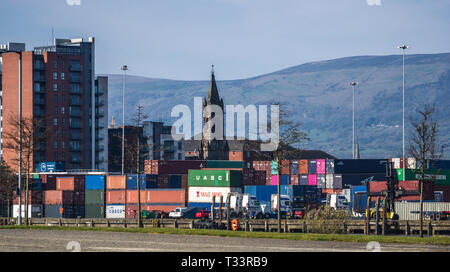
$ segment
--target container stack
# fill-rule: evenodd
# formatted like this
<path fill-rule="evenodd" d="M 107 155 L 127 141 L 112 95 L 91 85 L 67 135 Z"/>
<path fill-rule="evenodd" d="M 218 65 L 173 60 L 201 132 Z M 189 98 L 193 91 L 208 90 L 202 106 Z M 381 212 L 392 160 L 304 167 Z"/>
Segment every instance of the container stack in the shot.
<path fill-rule="evenodd" d="M 118 175 L 108 175 L 106 182 L 106 218 L 125 218 L 126 200 L 126 176 Z"/>
<path fill-rule="evenodd" d="M 225 203 L 226 197 L 229 192 L 242 192 L 242 171 L 232 170 L 189 170 L 188 206 L 193 207 L 198 207 L 207 209 L 211 209 L 212 197 L 216 197 L 215 201 L 218 203 L 221 195 Z"/>
<path fill-rule="evenodd" d="M 104 175 L 87 175 L 85 178 L 85 218 L 105 218 L 106 214 L 105 213 L 105 196 L 106 180 Z"/>
<path fill-rule="evenodd" d="M 81 175 L 76 176 L 56 176 L 56 190 L 46 190 L 44 193 L 44 205 L 45 203 L 44 211 L 45 217 L 60 218 L 70 218 L 85 217 L 85 177 Z"/>

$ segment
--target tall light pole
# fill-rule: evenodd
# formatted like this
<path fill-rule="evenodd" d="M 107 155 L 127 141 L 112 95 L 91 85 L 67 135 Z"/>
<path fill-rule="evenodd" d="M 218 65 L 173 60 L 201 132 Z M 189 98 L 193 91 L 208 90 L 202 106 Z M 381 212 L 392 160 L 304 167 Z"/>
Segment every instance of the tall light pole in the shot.
<path fill-rule="evenodd" d="M 124 174 L 124 147 L 125 129 L 125 86 L 126 72 L 128 69 L 126 65 L 123 65 L 121 69 L 123 72 L 123 111 L 122 115 L 123 119 L 122 118 L 123 123 L 122 134 L 122 168 L 121 171 L 123 176 Z"/>
<path fill-rule="evenodd" d="M 410 46 L 404 45 L 400 45 L 402 46 L 398 46 L 398 48 L 403 50 L 403 84 L 402 99 L 403 103 L 402 108 L 402 123 L 403 121 L 402 128 L 402 146 L 403 152 L 402 150 L 403 168 L 403 178 L 404 182 L 406 179 L 406 175 L 405 168 L 406 170 L 405 164 L 406 166 L 405 153 L 405 53 L 406 49 L 410 48 Z"/>
<path fill-rule="evenodd" d="M 350 84 L 352 87 L 353 91 L 352 108 L 352 158 L 355 159 L 355 86 L 356 86 L 360 83 L 356 82 L 351 82 Z"/>

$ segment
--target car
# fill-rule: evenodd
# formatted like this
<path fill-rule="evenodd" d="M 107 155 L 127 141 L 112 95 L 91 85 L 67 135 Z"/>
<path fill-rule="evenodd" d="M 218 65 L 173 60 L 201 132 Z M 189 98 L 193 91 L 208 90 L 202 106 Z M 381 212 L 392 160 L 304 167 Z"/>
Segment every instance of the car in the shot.
<path fill-rule="evenodd" d="M 195 215 L 196 218 L 205 219 L 209 218 L 210 217 L 210 213 L 212 213 L 208 210 L 202 210 L 198 211 Z"/>
<path fill-rule="evenodd" d="M 292 211 L 291 219 L 292 218 L 296 218 L 300 219 L 304 218 L 305 214 L 305 210 L 301 209 L 296 209 Z"/>
<path fill-rule="evenodd" d="M 176 209 L 172 210 L 169 214 L 169 218 L 182 218 L 184 213 L 188 208 L 184 207 L 177 207 Z"/>

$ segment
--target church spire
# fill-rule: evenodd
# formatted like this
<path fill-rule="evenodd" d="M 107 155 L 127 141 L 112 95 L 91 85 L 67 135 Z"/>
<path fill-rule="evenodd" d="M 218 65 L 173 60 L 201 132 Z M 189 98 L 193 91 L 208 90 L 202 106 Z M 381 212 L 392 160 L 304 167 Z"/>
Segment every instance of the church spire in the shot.
<path fill-rule="evenodd" d="M 214 72 L 214 65 L 212 65 L 211 72 L 211 76 L 209 89 L 207 98 L 205 102 L 208 104 L 220 105 L 221 107 L 223 104 L 223 103 L 222 99 L 220 99 L 217 86 L 216 84 Z"/>

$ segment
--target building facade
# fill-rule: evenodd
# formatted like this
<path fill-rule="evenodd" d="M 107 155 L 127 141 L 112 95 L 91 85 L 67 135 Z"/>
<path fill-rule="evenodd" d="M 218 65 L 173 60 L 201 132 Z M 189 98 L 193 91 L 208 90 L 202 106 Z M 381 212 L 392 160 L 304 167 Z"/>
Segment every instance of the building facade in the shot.
<path fill-rule="evenodd" d="M 3 54 L 2 98 L 3 106 L 3 120 L 2 127 L 3 131 L 15 129 L 9 125 L 7 120 L 18 116 L 18 106 L 19 96 L 18 75 L 19 65 L 21 65 L 22 100 L 22 117 L 34 120 L 39 120 L 46 137 L 45 144 L 36 144 L 33 153 L 33 166 L 45 161 L 64 161 L 67 169 L 96 169 L 102 171 L 108 171 L 107 166 L 108 139 L 107 134 L 107 122 L 108 108 L 107 104 L 108 82 L 107 77 L 95 77 L 95 39 L 91 37 L 86 40 L 82 39 L 55 39 L 52 46 L 35 47 L 33 51 L 22 51 L 20 60 L 18 54 L 10 53 Z M 13 151 L 2 148 L 5 161 L 12 163 L 17 155 Z M 8 140 L 3 137 L 3 141 Z"/>
<path fill-rule="evenodd" d="M 172 135 L 172 126 L 165 126 L 162 122 L 158 122 L 148 121 L 144 123 L 144 135 L 147 141 L 146 145 L 147 147 L 147 159 L 152 160 L 185 160 L 185 143 L 184 139 L 180 140 L 175 140 Z"/>

